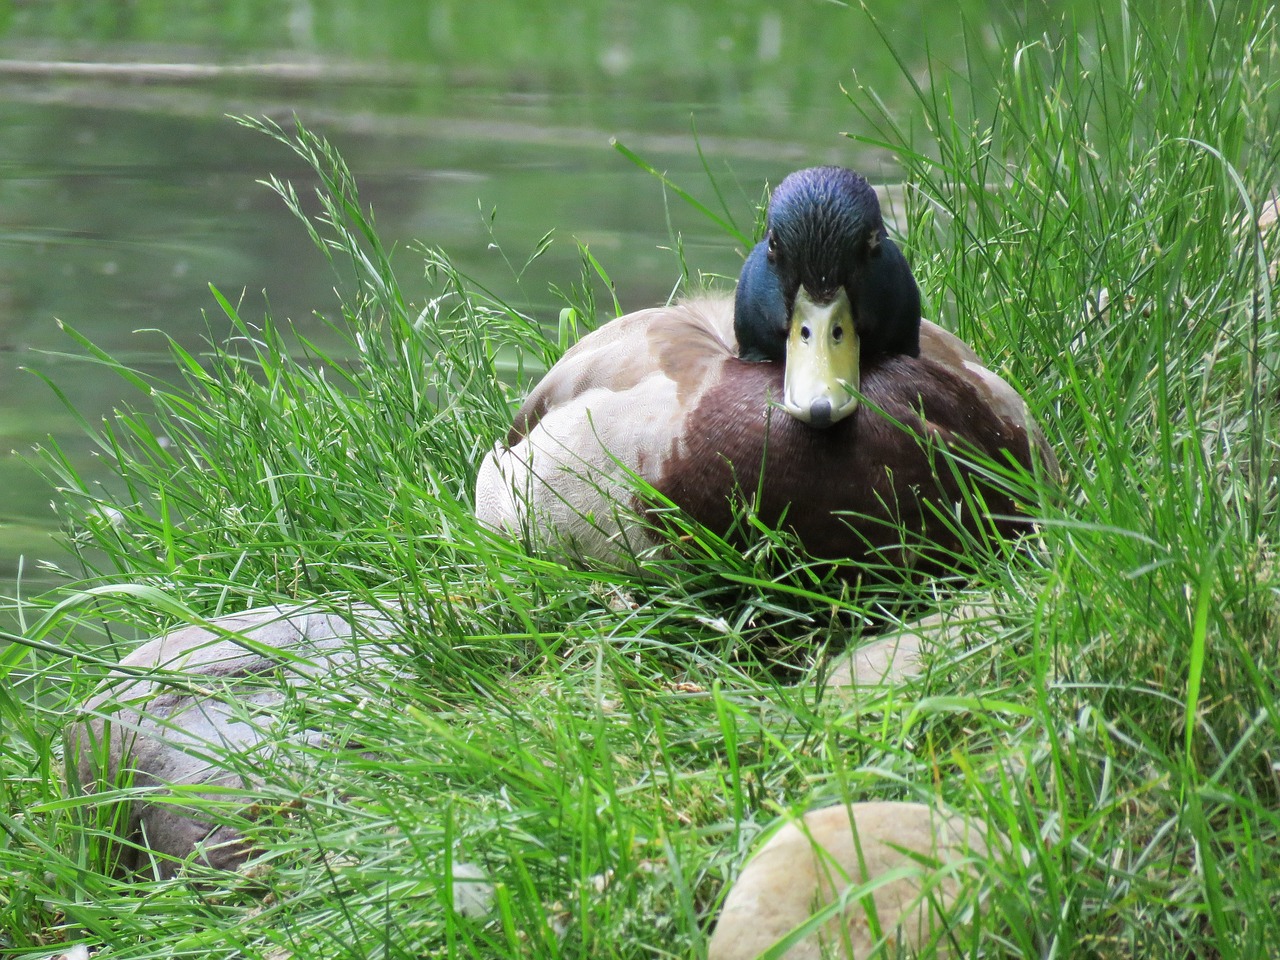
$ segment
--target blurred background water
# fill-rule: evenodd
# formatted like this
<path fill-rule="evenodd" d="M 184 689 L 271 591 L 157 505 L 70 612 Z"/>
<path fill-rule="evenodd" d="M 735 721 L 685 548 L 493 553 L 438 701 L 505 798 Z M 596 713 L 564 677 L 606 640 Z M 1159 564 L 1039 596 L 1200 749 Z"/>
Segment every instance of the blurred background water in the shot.
<path fill-rule="evenodd" d="M 615 137 L 707 201 L 712 199 L 698 143 L 738 222 L 748 229 L 764 186 L 800 166 L 832 161 L 857 167 L 877 182 L 898 176 L 889 156 L 843 137 L 859 123 L 844 91 L 859 97 L 858 80 L 876 90 L 905 129 L 916 130 L 911 83 L 966 70 L 966 62 L 1002 56 L 994 25 L 1028 37 L 1061 21 L 1061 5 L 898 2 L 871 3 L 883 40 L 864 11 L 829 2 L 561 0 L 227 0 L 0 0 L 0 594 L 31 593 L 56 581 L 40 561 L 66 562 L 47 486 L 29 465 L 32 447 L 54 436 L 84 473 L 96 472 L 81 426 L 32 368 L 53 379 L 92 424 L 127 399 L 118 377 L 62 355 L 81 353 L 59 327 L 64 322 L 139 370 L 162 374 L 171 368 L 165 335 L 193 349 L 228 332 L 207 285 L 243 303 L 242 316 L 288 318 L 323 341 L 321 316 L 335 313 L 334 276 L 295 220 L 258 180 L 274 174 L 306 188 L 309 173 L 281 146 L 230 121 L 229 113 L 299 120 L 333 140 L 354 171 L 411 294 L 422 271 L 413 241 L 443 247 L 463 271 L 551 323 L 559 307 L 547 285 L 579 279 L 578 239 L 606 265 L 626 310 L 663 302 L 680 276 L 672 239 L 679 234 L 691 269 L 736 276 L 742 251 L 610 146 Z M 520 264 L 552 228 L 558 239 L 517 285 L 503 255 Z"/>

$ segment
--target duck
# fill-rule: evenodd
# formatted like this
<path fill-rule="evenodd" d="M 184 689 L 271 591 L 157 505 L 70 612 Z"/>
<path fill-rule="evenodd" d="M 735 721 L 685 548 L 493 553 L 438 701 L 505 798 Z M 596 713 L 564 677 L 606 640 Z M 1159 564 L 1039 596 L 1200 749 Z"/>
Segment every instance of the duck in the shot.
<path fill-rule="evenodd" d="M 665 550 L 672 540 L 661 519 L 673 505 L 718 535 L 740 540 L 744 505 L 769 527 L 789 531 L 809 556 L 837 561 L 840 569 L 924 570 L 951 566 L 967 537 L 981 529 L 1011 539 L 1031 524 L 1011 488 L 992 477 L 1041 470 L 1057 475 L 1056 460 L 1022 397 L 957 337 L 922 317 L 920 291 L 906 258 L 887 230 L 876 193 L 865 177 L 845 167 L 825 166 L 795 171 L 777 184 L 767 205 L 763 236 L 747 255 L 733 296 L 695 295 L 663 307 L 641 310 L 604 323 L 568 349 L 529 394 L 478 470 L 475 505 L 480 523 L 562 559 L 634 566 L 648 553 Z"/>

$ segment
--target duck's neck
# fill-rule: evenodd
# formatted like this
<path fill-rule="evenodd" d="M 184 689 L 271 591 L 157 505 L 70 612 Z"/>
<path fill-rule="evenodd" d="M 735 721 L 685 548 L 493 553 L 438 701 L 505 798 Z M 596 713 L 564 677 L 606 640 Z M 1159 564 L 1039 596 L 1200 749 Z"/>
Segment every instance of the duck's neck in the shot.
<path fill-rule="evenodd" d="M 855 317 L 860 320 L 864 362 L 869 362 L 882 355 L 905 355 L 914 357 L 919 355 L 919 334 L 921 319 L 921 300 L 918 287 L 904 255 L 892 240 L 884 236 L 879 243 L 877 253 L 863 266 L 861 274 L 851 288 L 851 299 Z"/>
<path fill-rule="evenodd" d="M 781 279 L 768 259 L 767 242 L 762 241 L 751 251 L 744 264 L 735 293 L 734 328 L 740 358 L 750 362 L 784 361 L 786 336 L 788 324 L 787 306 Z"/>

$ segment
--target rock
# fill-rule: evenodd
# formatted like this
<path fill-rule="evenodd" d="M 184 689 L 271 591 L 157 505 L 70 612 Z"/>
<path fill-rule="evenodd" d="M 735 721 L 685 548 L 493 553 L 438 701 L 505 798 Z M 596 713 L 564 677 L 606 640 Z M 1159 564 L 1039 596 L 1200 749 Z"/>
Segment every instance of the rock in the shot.
<path fill-rule="evenodd" d="M 454 911 L 460 915 L 471 919 L 482 918 L 489 914 L 493 907 L 495 893 L 493 884 L 488 880 L 485 871 L 479 865 L 462 861 L 454 861 L 452 865 L 452 898 Z"/>
<path fill-rule="evenodd" d="M 1262 210 L 1257 219 L 1257 228 L 1260 233 L 1275 230 L 1280 219 L 1280 196 L 1274 190 L 1264 202 Z M 1273 259 L 1269 265 L 1269 277 L 1274 284 L 1280 278 L 1280 260 Z"/>
<path fill-rule="evenodd" d="M 250 791 L 265 780 L 259 771 L 271 771 L 284 762 L 291 746 L 321 743 L 324 734 L 283 707 L 303 702 L 321 677 L 328 683 L 386 662 L 387 644 L 362 645 L 364 640 L 394 636 L 397 627 L 386 614 L 369 606 L 353 606 L 346 616 L 300 605 L 263 607 L 213 619 L 208 626 L 181 627 L 143 644 L 120 662 L 120 673 L 103 682 L 81 711 L 81 719 L 69 733 L 71 760 L 86 791 L 110 790 L 120 785 L 159 790 L 154 800 L 132 802 L 123 836 L 144 848 L 127 847 L 120 867 L 137 869 L 147 861 L 146 851 L 156 854 L 162 875 L 170 875 L 191 858 L 221 869 L 236 869 L 253 853 L 235 828 L 217 825 L 179 799 L 225 797 L 227 788 Z M 184 788 L 165 795 L 164 786 Z M 203 793 L 190 787 L 213 788 Z"/>
<path fill-rule="evenodd" d="M 840 660 L 827 679 L 828 690 L 850 687 L 883 686 L 895 685 L 921 674 L 920 656 L 921 636 L 909 630 L 880 637 L 859 646 Z"/>
<path fill-rule="evenodd" d="M 1272 230 L 1280 220 L 1280 196 L 1273 191 L 1264 202 L 1257 219 L 1257 226 L 1259 230 Z"/>
<path fill-rule="evenodd" d="M 839 898 L 849 886 L 869 882 L 877 922 L 887 945 L 884 956 L 896 956 L 899 945 L 915 951 L 930 943 L 940 943 L 939 956 L 946 955 L 947 936 L 957 937 L 963 946 L 969 906 L 977 907 L 979 881 L 987 848 L 982 824 L 915 802 L 870 802 L 817 809 L 778 830 L 750 861 L 727 896 L 710 943 L 708 960 L 753 960 Z M 779 960 L 817 960 L 830 957 L 854 960 L 871 956 L 877 944 L 862 897 L 853 899 L 779 956 Z"/>
<path fill-rule="evenodd" d="M 37 958 L 32 956 L 31 960 L 90 960 L 90 954 L 87 946 L 82 944 L 78 944 L 68 948 L 62 952 L 44 956 Z"/>
<path fill-rule="evenodd" d="M 993 625 L 997 618 L 994 606 L 988 601 L 954 606 L 912 622 L 857 647 L 839 661 L 826 680 L 826 692 L 845 692 L 845 688 L 900 684 L 922 673 L 921 650 L 941 648 L 961 648 L 968 637 Z"/>

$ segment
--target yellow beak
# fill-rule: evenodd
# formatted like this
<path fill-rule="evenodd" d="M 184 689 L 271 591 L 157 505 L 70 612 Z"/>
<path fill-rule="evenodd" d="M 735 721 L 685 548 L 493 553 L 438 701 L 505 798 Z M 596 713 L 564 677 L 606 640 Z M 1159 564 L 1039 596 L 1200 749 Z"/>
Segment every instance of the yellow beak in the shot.
<path fill-rule="evenodd" d="M 797 295 L 792 315 L 786 350 L 782 407 L 792 416 L 815 427 L 826 427 L 852 414 L 857 409 L 860 378 L 860 343 L 854 327 L 850 302 L 843 288 L 831 302 L 819 306 L 802 286 Z"/>

